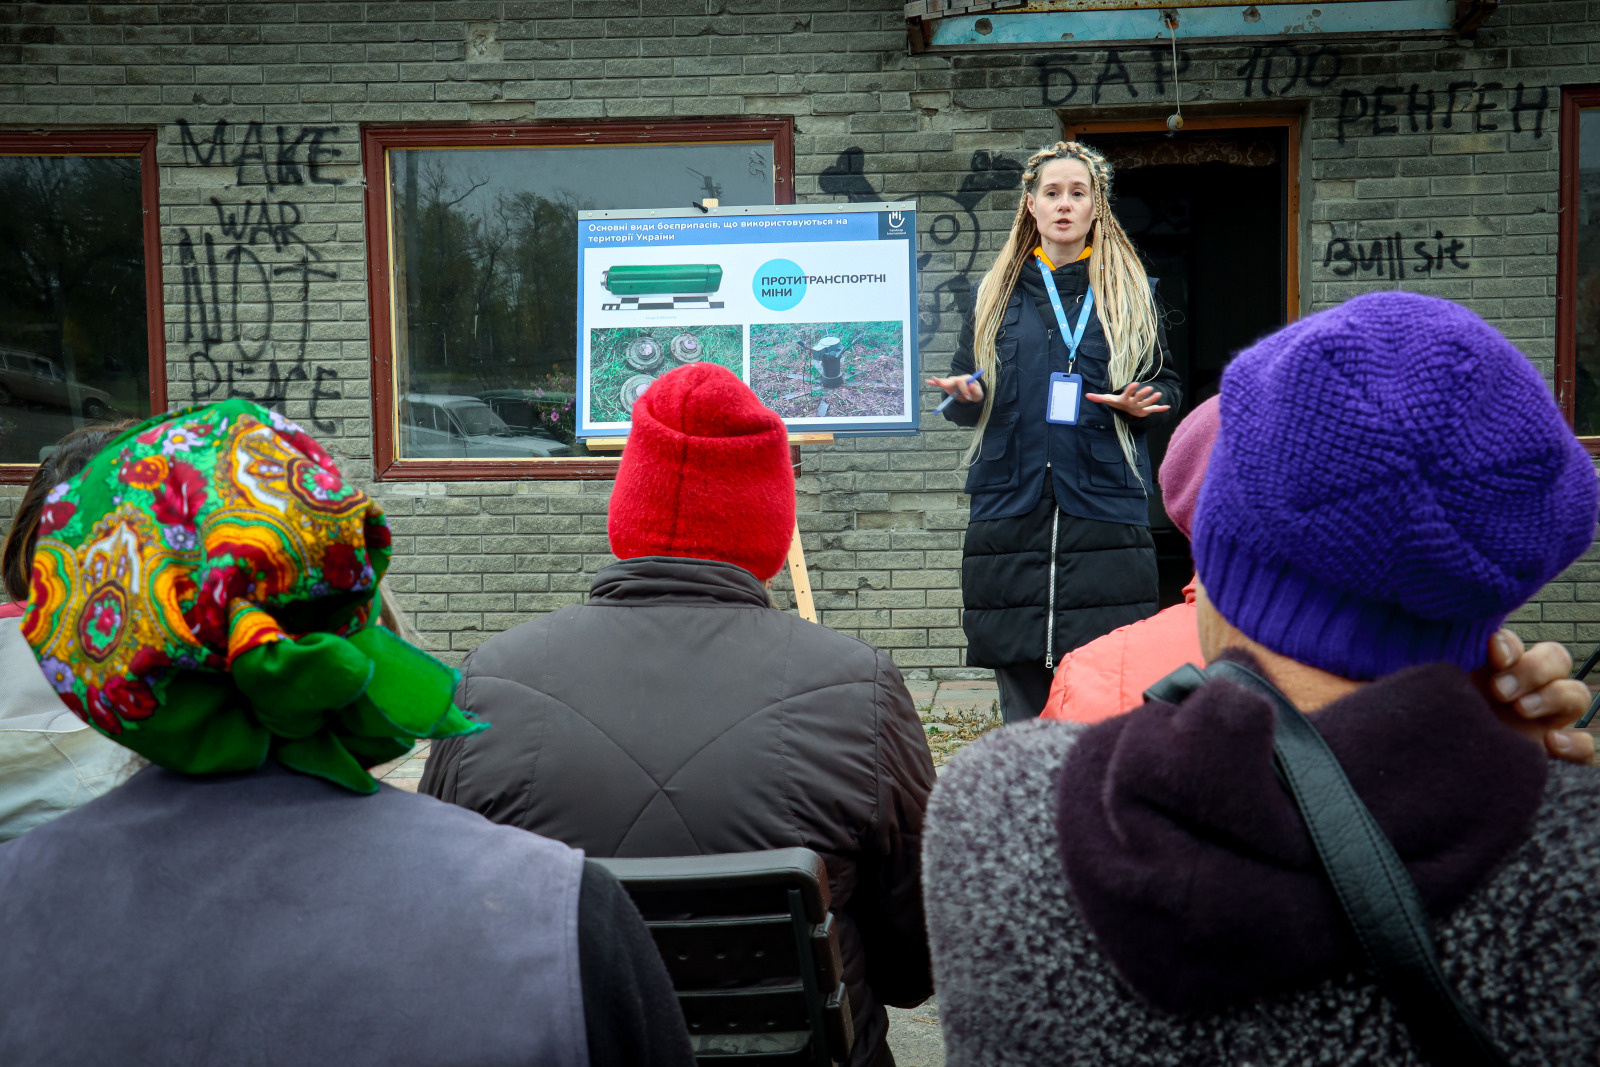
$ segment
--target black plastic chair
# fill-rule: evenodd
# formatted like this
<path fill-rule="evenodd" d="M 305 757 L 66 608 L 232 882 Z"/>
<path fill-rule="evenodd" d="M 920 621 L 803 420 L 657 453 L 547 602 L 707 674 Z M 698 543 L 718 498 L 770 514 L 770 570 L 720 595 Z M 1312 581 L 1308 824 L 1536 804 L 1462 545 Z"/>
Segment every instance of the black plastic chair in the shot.
<path fill-rule="evenodd" d="M 620 880 L 641 913 L 672 978 L 699 1064 L 775 1067 L 804 1064 L 820 1067 L 847 1062 L 854 1036 L 837 935 L 830 912 L 827 876 L 821 857 L 807 848 L 789 848 L 761 852 L 682 857 L 595 859 Z"/>

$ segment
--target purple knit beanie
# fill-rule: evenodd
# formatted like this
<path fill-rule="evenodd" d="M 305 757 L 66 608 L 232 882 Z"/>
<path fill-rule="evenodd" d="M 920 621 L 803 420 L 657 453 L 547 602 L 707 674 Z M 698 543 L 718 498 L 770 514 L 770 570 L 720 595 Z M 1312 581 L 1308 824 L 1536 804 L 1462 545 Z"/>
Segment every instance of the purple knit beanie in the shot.
<path fill-rule="evenodd" d="M 1442 661 L 1475 670 L 1486 658 L 1488 638 L 1505 617 L 1584 552 L 1594 540 L 1599 490 L 1594 464 L 1570 431 L 1539 373 L 1507 340 L 1471 311 L 1447 300 L 1400 292 L 1376 292 L 1294 323 L 1246 350 L 1225 370 L 1221 392 L 1221 426 L 1200 495 L 1193 546 L 1198 572 L 1211 603 L 1235 628 L 1271 650 L 1343 677 L 1368 680 L 1414 664 Z"/>

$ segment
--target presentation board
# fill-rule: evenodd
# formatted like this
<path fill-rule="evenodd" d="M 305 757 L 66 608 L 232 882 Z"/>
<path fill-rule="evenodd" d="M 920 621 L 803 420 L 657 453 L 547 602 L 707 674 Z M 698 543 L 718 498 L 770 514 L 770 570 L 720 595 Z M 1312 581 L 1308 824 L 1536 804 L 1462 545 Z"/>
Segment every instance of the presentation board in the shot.
<path fill-rule="evenodd" d="M 638 210 L 580 211 L 578 226 L 578 437 L 620 437 L 629 433 L 632 406 L 658 377 L 690 362 L 715 362 L 737 373 L 794 433 L 875 434 L 917 431 L 916 223 L 914 202 Z"/>

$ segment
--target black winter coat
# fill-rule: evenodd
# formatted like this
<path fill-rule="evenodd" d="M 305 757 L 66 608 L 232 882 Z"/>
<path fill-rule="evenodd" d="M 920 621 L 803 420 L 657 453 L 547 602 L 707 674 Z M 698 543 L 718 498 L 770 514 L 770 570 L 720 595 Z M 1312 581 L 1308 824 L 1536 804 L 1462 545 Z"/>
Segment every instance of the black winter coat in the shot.
<path fill-rule="evenodd" d="M 494 727 L 477 735 L 434 742 L 420 790 L 603 857 L 711 854 L 803 845 L 821 853 L 827 865 L 857 1034 L 853 1064 L 869 1064 L 883 1054 L 888 1019 L 881 1005 L 913 1006 L 932 992 L 920 883 L 920 834 L 934 773 L 923 730 L 901 677 L 886 652 L 769 607 L 764 588 L 748 571 L 724 562 L 646 556 L 610 565 L 595 577 L 588 602 L 541 617 L 487 640 L 466 661 L 460 701 Z"/>
<path fill-rule="evenodd" d="M 1130 421 L 1142 483 L 1130 470 L 1116 436 L 1113 410 L 1084 399 L 1076 427 L 1046 423 L 1044 407 L 1050 373 L 1068 369 L 1068 354 L 1035 261 L 1028 260 L 1009 299 L 996 342 L 1000 368 L 980 456 L 969 470 L 966 488 L 971 500 L 971 521 L 963 547 L 962 586 L 969 666 L 1004 668 L 1043 661 L 1052 668 L 1065 653 L 1112 630 L 1153 614 L 1158 609 L 1158 572 L 1148 519 L 1146 487 L 1154 483 L 1145 434 L 1172 417 L 1172 411 Z M 1097 315 L 1091 315 L 1073 369 L 1084 375 L 1086 392 L 1110 392 L 1108 345 Z M 1076 323 L 1088 286 L 1085 261 L 1056 268 L 1053 275 L 1069 323 Z M 1157 344 L 1164 357 L 1150 382 L 1175 412 L 1182 401 L 1179 377 L 1160 329 Z M 953 375 L 973 372 L 974 324 L 968 316 L 952 364 Z M 976 425 L 983 405 L 957 402 L 946 408 L 945 416 L 960 425 Z"/>
<path fill-rule="evenodd" d="M 1153 615 L 1158 609 L 1158 573 L 1153 540 L 1148 527 L 1071 518 L 1058 510 L 1047 492 L 1033 511 L 1020 517 L 971 522 L 964 541 L 962 565 L 963 625 L 968 641 L 967 662 L 970 666 L 1000 668 L 1043 662 L 1052 670 L 1066 653 L 1117 628 Z"/>

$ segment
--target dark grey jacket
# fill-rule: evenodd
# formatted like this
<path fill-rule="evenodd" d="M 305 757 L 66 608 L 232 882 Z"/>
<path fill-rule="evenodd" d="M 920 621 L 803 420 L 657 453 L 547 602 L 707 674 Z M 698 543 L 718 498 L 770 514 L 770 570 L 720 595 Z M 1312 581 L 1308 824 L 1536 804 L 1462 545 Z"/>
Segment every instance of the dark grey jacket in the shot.
<path fill-rule="evenodd" d="M 769 607 L 764 588 L 747 570 L 722 562 L 646 556 L 608 566 L 595 577 L 588 603 L 555 612 L 489 639 L 466 663 L 461 702 L 494 727 L 472 737 L 435 742 L 421 785 L 422 791 L 601 856 L 694 855 L 803 845 L 820 853 L 827 863 L 858 1034 L 856 1064 L 880 1054 L 888 1022 L 881 1005 L 914 1006 L 932 992 L 921 901 L 919 854 L 923 812 L 935 777 L 924 733 L 898 670 L 882 650 Z"/>
<path fill-rule="evenodd" d="M 962 751 L 942 777 L 930 811 L 927 848 L 929 914 L 947 1055 L 950 1067 L 1017 1067 L 1071 1065 L 1162 1067 L 1426 1067 L 1390 1003 L 1360 967 L 1343 968 L 1211 1011 L 1179 1012 L 1154 1008 L 1120 977 L 1089 925 L 1063 867 L 1061 838 L 1077 830 L 1057 819 L 1064 762 L 1091 729 L 1072 723 L 1037 721 L 1006 726 Z M 1600 952 L 1585 920 L 1600 908 L 1600 770 L 1558 763 L 1551 766 L 1530 834 L 1466 900 L 1432 926 L 1443 971 L 1513 1065 L 1593 1065 L 1600 1054 Z M 1395 793 L 1410 788 L 1412 764 L 1460 762 L 1464 750 L 1448 731 L 1436 730 L 1416 744 L 1381 751 Z M 1220 867 L 1198 846 L 1174 857 L 1186 866 L 1149 889 L 1182 899 L 1179 921 L 1201 910 L 1202 886 Z M 1191 811 L 1144 802 L 1135 825 L 1117 828 L 1135 857 L 1152 847 L 1143 825 L 1163 814 L 1180 826 Z M 1208 775 L 1196 759 L 1201 773 L 1171 780 L 1203 790 L 1221 805 L 1238 778 L 1228 766 Z M 1166 958 L 1182 963 L 1217 936 L 1217 929 L 1193 920 L 1187 936 L 1169 945 Z M 1250 856 L 1266 876 L 1281 874 L 1281 865 L 1240 838 L 1211 833 L 1206 840 Z M 1502 802 L 1503 782 L 1478 781 L 1491 806 Z M 1253 748 L 1271 781 L 1271 744 Z M 1105 873 L 1127 879 L 1143 873 L 1125 862 Z M 1219 727 L 1215 745 L 1246 747 Z M 1240 950 L 1238 968 L 1254 967 L 1258 953 Z M 1253 886 L 1239 884 L 1233 895 L 1247 898 Z M 1382 707 L 1369 720 L 1381 727 Z M 1108 788 L 1107 806 L 1120 799 Z"/>

